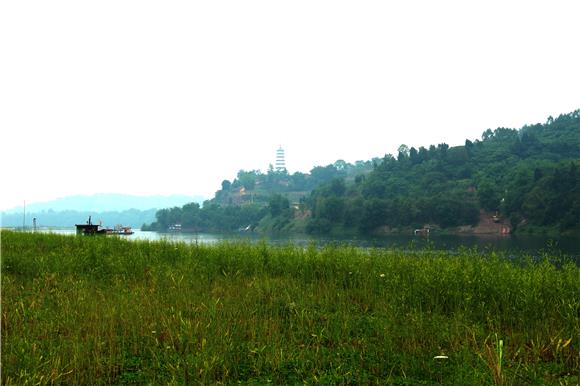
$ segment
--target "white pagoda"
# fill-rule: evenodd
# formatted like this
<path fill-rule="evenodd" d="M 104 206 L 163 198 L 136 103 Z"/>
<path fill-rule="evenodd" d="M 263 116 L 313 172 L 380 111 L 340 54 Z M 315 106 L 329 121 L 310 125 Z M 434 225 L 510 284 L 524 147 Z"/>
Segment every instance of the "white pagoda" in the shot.
<path fill-rule="evenodd" d="M 284 150 L 283 150 L 281 146 L 280 146 L 276 152 L 275 171 L 280 172 L 286 171 L 285 158 Z"/>

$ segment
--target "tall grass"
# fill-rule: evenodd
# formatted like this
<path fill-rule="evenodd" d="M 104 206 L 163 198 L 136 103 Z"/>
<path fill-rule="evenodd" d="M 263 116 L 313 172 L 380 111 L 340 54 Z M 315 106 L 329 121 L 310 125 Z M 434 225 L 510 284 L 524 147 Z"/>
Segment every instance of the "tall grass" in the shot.
<path fill-rule="evenodd" d="M 573 263 L 550 261 L 549 255 L 540 263 L 524 258 L 513 261 L 494 254 L 468 250 L 453 255 L 442 251 L 408 251 L 331 246 L 325 248 L 224 243 L 216 245 L 189 245 L 176 243 L 2 232 L 2 384 L 179 384 L 244 383 L 419 384 L 577 384 L 580 370 L 580 269 Z M 442 354 L 448 359 L 433 359 Z"/>

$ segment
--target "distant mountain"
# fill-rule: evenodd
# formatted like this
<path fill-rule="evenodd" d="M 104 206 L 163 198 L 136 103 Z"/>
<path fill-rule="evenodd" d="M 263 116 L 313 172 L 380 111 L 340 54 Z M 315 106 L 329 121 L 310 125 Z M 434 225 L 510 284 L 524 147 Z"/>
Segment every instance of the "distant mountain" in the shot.
<path fill-rule="evenodd" d="M 200 196 L 170 195 L 171 196 L 139 196 L 119 194 L 100 193 L 92 195 L 79 195 L 69 196 L 45 202 L 37 203 L 31 203 L 26 205 L 26 211 L 32 213 L 39 213 L 45 211 L 53 211 L 57 212 L 62 211 L 97 212 L 118 211 L 122 211 L 133 209 L 143 211 L 155 208 L 179 207 L 191 202 L 202 203 L 205 199 Z M 21 213 L 24 209 L 20 206 L 4 211 L 4 214 Z"/>
<path fill-rule="evenodd" d="M 118 224 L 134 227 L 140 227 L 145 223 L 150 223 L 155 220 L 156 209 L 140 210 L 132 209 L 121 211 L 106 211 L 102 212 L 90 211 L 76 211 L 72 210 L 58 211 L 51 210 L 38 212 L 30 212 L 27 210 L 25 220 L 22 213 L 2 213 L 0 217 L 0 225 L 3 227 L 21 227 L 24 223 L 27 228 L 32 228 L 35 218 L 37 227 L 65 227 L 69 228 L 79 223 L 85 223 L 90 215 L 94 223 L 109 227 L 113 227 Z"/>

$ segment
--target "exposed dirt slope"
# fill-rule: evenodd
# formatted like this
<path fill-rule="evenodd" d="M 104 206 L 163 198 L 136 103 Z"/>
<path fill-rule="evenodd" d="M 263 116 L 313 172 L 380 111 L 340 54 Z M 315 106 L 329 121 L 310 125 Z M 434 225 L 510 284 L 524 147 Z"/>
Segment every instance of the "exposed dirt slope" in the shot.
<path fill-rule="evenodd" d="M 511 233 L 511 226 L 508 220 L 501 218 L 498 223 L 494 222 L 493 217 L 493 213 L 486 212 L 484 211 L 480 211 L 480 216 L 479 223 L 475 226 L 466 226 L 458 227 L 457 231 L 461 233 L 482 234 L 496 234 L 498 235 Z"/>

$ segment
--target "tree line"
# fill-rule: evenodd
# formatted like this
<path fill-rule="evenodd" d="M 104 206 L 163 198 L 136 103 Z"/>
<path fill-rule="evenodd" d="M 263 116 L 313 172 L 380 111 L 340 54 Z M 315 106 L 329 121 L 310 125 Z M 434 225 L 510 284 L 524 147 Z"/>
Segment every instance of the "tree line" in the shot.
<path fill-rule="evenodd" d="M 580 161 L 580 109 L 540 124 L 525 126 L 519 130 L 503 128 L 484 131 L 481 140 L 466 140 L 464 145 L 451 148 L 446 144 L 417 149 L 403 145 L 399 149 L 397 156 L 387 155 L 368 176 L 362 176 L 350 185 L 339 179 L 315 189 L 307 201 L 312 214 L 307 230 L 316 233 L 326 233 L 338 227 L 368 233 L 380 227 L 400 228 L 404 227 L 419 228 L 427 224 L 434 224 L 443 228 L 478 224 L 481 210 L 494 213 L 508 220 L 514 231 L 540 231 L 575 232 L 580 226 L 580 197 L 577 168 Z"/>
<path fill-rule="evenodd" d="M 276 171 L 271 167 L 265 174 L 259 171 L 240 171 L 234 181 L 224 180 L 213 198 L 202 205 L 194 204 L 158 211 L 155 222 L 146 229 L 165 230 L 176 222 L 186 228 L 204 231 L 230 231 L 249 227 L 264 230 L 291 230 L 322 234 L 336 232 L 369 234 L 381 229 L 400 230 L 420 228 L 428 224 L 442 228 L 475 225 L 480 221 L 482 211 L 496 215 L 509 223 L 515 232 L 541 232 L 546 231 L 574 233 L 580 231 L 580 197 L 577 168 L 580 161 L 580 110 L 554 118 L 550 117 L 544 124 L 527 125 L 518 130 L 507 128 L 489 129 L 482 133 L 481 139 L 468 140 L 461 146 L 451 147 L 444 143 L 417 148 L 400 145 L 397 154 L 351 164 L 341 160 L 326 166 L 317 166 L 308 173 Z"/>

